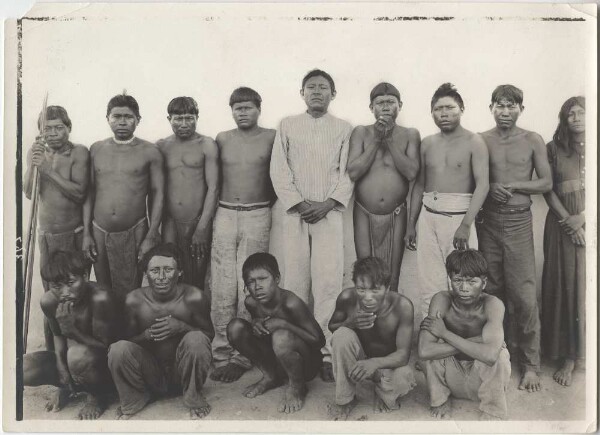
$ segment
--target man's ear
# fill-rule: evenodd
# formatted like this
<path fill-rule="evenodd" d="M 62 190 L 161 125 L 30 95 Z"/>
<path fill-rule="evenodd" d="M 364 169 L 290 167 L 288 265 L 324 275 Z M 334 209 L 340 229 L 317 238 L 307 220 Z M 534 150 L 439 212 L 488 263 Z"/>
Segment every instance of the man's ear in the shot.
<path fill-rule="evenodd" d="M 524 112 L 525 108 L 525 106 L 521 105 L 521 112 Z"/>
<path fill-rule="evenodd" d="M 491 113 L 493 109 L 493 103 L 489 105 L 489 109 Z"/>
<path fill-rule="evenodd" d="M 403 106 L 403 102 L 401 101 L 400 100 L 398 104 L 399 108 L 399 112 L 401 110 Z"/>
<path fill-rule="evenodd" d="M 489 277 L 485 276 L 482 279 L 483 283 L 482 288 L 482 290 L 485 290 L 486 286 L 487 286 L 488 278 Z"/>
<path fill-rule="evenodd" d="M 304 88 L 300 89 L 300 93 L 301 97 L 305 98 L 304 97 L 304 89 L 302 89 Z"/>
<path fill-rule="evenodd" d="M 336 91 L 332 91 L 331 96 L 332 94 L 331 99 L 331 100 L 335 99 L 337 93 Z"/>
<path fill-rule="evenodd" d="M 275 280 L 278 285 L 279 285 L 281 279 L 281 275 L 277 275 L 279 276 L 275 277 Z"/>
<path fill-rule="evenodd" d="M 84 282 L 88 282 L 89 280 L 89 275 L 86 271 L 82 276 L 82 277 L 84 281 Z"/>

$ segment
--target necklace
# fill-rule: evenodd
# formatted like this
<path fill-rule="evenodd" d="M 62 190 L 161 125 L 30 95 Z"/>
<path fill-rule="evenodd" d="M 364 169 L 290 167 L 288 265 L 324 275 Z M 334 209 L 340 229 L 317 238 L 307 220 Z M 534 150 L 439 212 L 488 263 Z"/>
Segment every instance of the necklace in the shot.
<path fill-rule="evenodd" d="M 129 139 L 124 141 L 120 140 L 117 139 L 113 137 L 113 140 L 116 144 L 123 145 L 131 144 L 134 141 L 135 137 L 136 136 L 133 136 Z"/>

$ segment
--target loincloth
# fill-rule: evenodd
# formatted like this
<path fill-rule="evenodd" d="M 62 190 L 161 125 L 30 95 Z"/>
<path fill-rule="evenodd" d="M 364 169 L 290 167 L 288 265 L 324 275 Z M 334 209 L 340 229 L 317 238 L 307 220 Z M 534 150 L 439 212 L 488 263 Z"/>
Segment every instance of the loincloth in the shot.
<path fill-rule="evenodd" d="M 104 235 L 104 243 L 107 255 L 111 279 L 112 287 L 116 294 L 125 295 L 138 286 L 138 276 L 139 278 L 137 255 L 138 257 L 138 247 L 142 240 L 136 240 L 136 230 L 143 225 L 147 226 L 147 220 L 145 216 L 130 228 L 126 230 L 118 232 L 108 232 L 98 225 L 96 221 L 92 221 L 93 226 Z"/>
<path fill-rule="evenodd" d="M 402 212 L 406 210 L 406 203 L 403 203 L 395 208 L 391 213 L 385 214 L 375 214 L 370 212 L 355 199 L 355 203 L 362 212 L 368 217 L 369 225 L 369 233 L 371 249 L 371 255 L 382 259 L 391 268 L 392 256 L 393 258 L 394 245 L 393 245 L 395 233 L 398 230 L 396 222 L 396 218 Z"/>
<path fill-rule="evenodd" d="M 53 233 L 46 231 L 38 230 L 39 245 L 40 253 L 40 268 L 43 268 L 48 262 L 52 254 L 58 251 L 80 251 L 81 249 L 83 226 L 79 226 L 72 230 L 60 233 Z"/>
<path fill-rule="evenodd" d="M 172 218 L 173 226 L 175 230 L 175 242 L 182 254 L 180 267 L 183 272 L 182 282 L 193 285 L 204 290 L 204 278 L 207 258 L 203 257 L 198 257 L 193 256 L 191 247 L 193 235 L 197 227 L 200 216 L 193 219 L 185 221 Z"/>

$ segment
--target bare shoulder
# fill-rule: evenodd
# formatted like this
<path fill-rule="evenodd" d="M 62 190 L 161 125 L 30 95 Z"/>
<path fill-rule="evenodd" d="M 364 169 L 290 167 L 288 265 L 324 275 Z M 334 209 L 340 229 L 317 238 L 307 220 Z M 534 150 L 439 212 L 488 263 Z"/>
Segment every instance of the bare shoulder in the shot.
<path fill-rule="evenodd" d="M 40 305 L 43 312 L 47 315 L 54 314 L 58 305 L 58 300 L 51 291 L 49 291 L 44 293 L 40 299 Z"/>
<path fill-rule="evenodd" d="M 110 141 L 110 137 L 106 139 L 94 142 L 90 147 L 90 152 L 92 156 L 94 155 L 104 148 L 104 146 Z"/>
<path fill-rule="evenodd" d="M 438 309 L 446 309 L 450 306 L 452 302 L 450 293 L 448 291 L 444 290 L 439 292 L 434 295 L 431 301 L 431 305 L 435 304 Z"/>
<path fill-rule="evenodd" d="M 352 134 L 354 136 L 364 137 L 369 131 L 371 126 L 359 125 L 358 125 L 353 129 Z"/>
<path fill-rule="evenodd" d="M 306 306 L 306 304 L 294 293 L 288 290 L 280 289 L 283 301 L 283 305 L 288 309 L 294 310 L 302 306 Z"/>
<path fill-rule="evenodd" d="M 420 140 L 420 133 L 417 128 L 408 127 L 404 127 L 400 126 L 402 132 L 403 131 L 404 131 L 409 140 Z"/>
<path fill-rule="evenodd" d="M 272 129 L 260 127 L 261 134 L 263 134 L 270 138 L 272 137 L 274 139 L 276 135 L 276 130 L 274 129 Z"/>
<path fill-rule="evenodd" d="M 203 291 L 196 287 L 188 284 L 181 283 L 180 285 L 184 287 L 183 298 L 186 305 L 191 304 L 195 305 L 205 301 L 206 297 Z"/>
<path fill-rule="evenodd" d="M 172 143 L 173 141 L 174 135 L 170 135 L 170 136 L 163 138 L 159 139 L 156 143 L 156 147 L 162 152 L 165 152 Z"/>
<path fill-rule="evenodd" d="M 72 153 L 73 157 L 78 160 L 88 159 L 89 157 L 90 152 L 87 147 L 83 146 L 85 145 L 74 144 L 73 146 Z"/>
<path fill-rule="evenodd" d="M 390 291 L 389 295 L 392 299 L 393 306 L 394 306 L 396 311 L 403 313 L 409 312 L 409 310 L 412 315 L 414 312 L 414 307 L 412 302 L 405 296 L 399 293 L 394 292 Z"/>
<path fill-rule="evenodd" d="M 215 138 L 216 143 L 219 148 L 226 144 L 230 139 L 234 130 L 226 130 L 228 131 L 223 131 L 218 133 Z"/>
<path fill-rule="evenodd" d="M 93 306 L 98 308 L 109 309 L 113 309 L 116 303 L 114 295 L 106 289 L 102 287 L 96 283 L 90 283 L 91 291 L 92 295 L 91 300 Z"/>
<path fill-rule="evenodd" d="M 484 301 L 484 306 L 486 313 L 490 314 L 491 313 L 499 314 L 503 314 L 505 310 L 504 304 L 500 299 L 495 296 L 489 294 L 483 293 Z"/>
<path fill-rule="evenodd" d="M 438 133 L 439 134 L 434 134 L 427 136 L 422 140 L 421 145 L 421 149 L 423 153 L 426 153 L 431 146 L 437 142 L 439 142 L 440 134 Z"/>
<path fill-rule="evenodd" d="M 543 145 L 545 148 L 545 143 L 541 135 L 535 132 L 526 130 L 522 130 L 524 131 L 524 135 L 527 141 L 528 142 L 535 146 L 538 146 Z"/>
<path fill-rule="evenodd" d="M 349 288 L 345 289 L 338 295 L 337 299 L 337 303 L 339 304 L 346 305 L 350 305 L 356 303 L 357 298 L 356 293 L 356 291 L 354 287 Z"/>
<path fill-rule="evenodd" d="M 130 309 L 139 307 L 143 303 L 144 297 L 144 292 L 145 286 L 134 290 L 128 293 L 125 300 L 125 306 Z"/>

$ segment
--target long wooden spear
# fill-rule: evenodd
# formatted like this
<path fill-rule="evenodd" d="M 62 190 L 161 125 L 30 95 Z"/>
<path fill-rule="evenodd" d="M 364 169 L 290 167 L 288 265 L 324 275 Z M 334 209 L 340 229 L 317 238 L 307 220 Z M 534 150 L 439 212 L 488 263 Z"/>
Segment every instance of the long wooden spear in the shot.
<path fill-rule="evenodd" d="M 37 166 L 32 167 L 33 174 L 32 178 L 31 205 L 26 244 L 26 254 L 24 258 L 24 281 L 25 285 L 24 292 L 25 299 L 24 310 L 23 337 L 23 352 L 26 353 L 30 310 L 32 291 L 32 282 L 35 252 L 38 207 L 39 201 L 39 172 Z M 47 109 L 48 93 L 46 93 L 44 100 L 39 124 L 40 136 L 43 137 L 47 120 Z"/>

